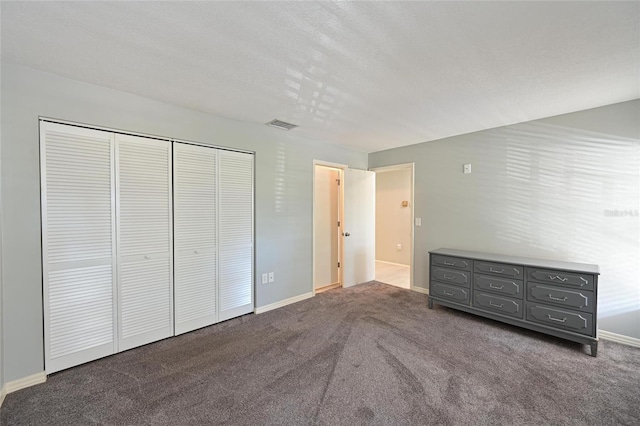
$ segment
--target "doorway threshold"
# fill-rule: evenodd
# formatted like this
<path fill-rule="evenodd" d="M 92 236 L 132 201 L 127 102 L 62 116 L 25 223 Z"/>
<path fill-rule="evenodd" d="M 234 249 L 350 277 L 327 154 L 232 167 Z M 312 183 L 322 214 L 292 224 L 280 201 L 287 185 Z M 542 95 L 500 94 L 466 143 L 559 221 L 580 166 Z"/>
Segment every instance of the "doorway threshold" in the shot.
<path fill-rule="evenodd" d="M 315 289 L 315 293 L 317 294 L 320 293 L 337 288 L 341 288 L 341 284 L 339 283 L 335 283 L 333 284 L 332 284 Z"/>

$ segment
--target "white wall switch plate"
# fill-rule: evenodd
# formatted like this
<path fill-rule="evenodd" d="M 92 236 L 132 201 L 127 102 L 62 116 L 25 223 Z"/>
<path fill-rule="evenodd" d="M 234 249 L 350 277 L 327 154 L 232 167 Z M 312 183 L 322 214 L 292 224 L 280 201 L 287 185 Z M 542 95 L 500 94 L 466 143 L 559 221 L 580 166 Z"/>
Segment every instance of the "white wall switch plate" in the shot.
<path fill-rule="evenodd" d="M 274 282 L 274 272 L 270 272 L 268 275 L 268 279 L 269 283 Z"/>
<path fill-rule="evenodd" d="M 468 164 L 464 164 L 463 171 L 464 174 L 470 174 L 471 172 L 471 165 L 470 163 Z"/>
<path fill-rule="evenodd" d="M 421 218 L 415 218 L 415 226 L 421 226 Z"/>
<path fill-rule="evenodd" d="M 397 244 L 396 247 L 397 250 L 400 251 L 402 250 L 402 244 Z"/>
<path fill-rule="evenodd" d="M 268 275 L 267 273 L 263 273 L 262 276 L 262 284 L 264 284 L 268 283 Z"/>

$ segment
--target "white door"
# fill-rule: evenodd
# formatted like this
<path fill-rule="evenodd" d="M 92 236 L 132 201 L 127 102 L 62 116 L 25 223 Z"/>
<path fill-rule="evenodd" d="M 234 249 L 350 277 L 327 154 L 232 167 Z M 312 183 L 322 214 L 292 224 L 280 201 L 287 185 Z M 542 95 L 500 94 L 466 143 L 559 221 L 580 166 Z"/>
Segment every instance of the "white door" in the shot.
<path fill-rule="evenodd" d="M 116 135 L 116 188 L 118 252 L 118 350 L 122 351 L 173 335 L 173 280 L 171 142 L 125 135 Z"/>
<path fill-rule="evenodd" d="M 375 173 L 363 170 L 344 169 L 344 193 L 343 262 L 343 286 L 346 287 L 370 281 L 375 279 Z"/>
<path fill-rule="evenodd" d="M 218 171 L 219 175 L 219 203 L 218 243 L 219 257 L 219 320 L 221 321 L 248 313 L 253 311 L 253 167 L 254 158 L 252 154 L 220 150 L 218 155 L 219 163 Z"/>
<path fill-rule="evenodd" d="M 45 122 L 41 122 L 41 183 L 43 280 L 45 333 L 45 369 L 47 374 L 115 353 L 115 211 L 113 163 L 114 159 L 113 133 Z"/>
<path fill-rule="evenodd" d="M 181 334 L 217 322 L 217 249 L 216 245 L 217 231 L 217 149 L 174 142 L 173 150 L 174 184 L 174 223 L 175 281 L 174 285 L 175 297 L 175 334 Z"/>

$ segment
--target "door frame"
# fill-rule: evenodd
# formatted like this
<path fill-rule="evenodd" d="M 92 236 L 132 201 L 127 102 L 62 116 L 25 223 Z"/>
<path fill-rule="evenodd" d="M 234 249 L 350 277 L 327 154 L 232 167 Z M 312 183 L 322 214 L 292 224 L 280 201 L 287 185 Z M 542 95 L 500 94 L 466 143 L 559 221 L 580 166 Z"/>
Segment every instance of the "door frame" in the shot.
<path fill-rule="evenodd" d="M 415 186 L 415 163 L 411 162 L 412 163 L 403 163 L 392 165 L 372 168 L 368 169 L 376 173 L 383 172 L 397 171 L 409 169 L 411 173 L 410 202 L 411 214 L 411 223 L 410 230 L 411 228 L 410 260 L 411 258 L 410 267 L 410 290 L 417 291 L 414 286 L 415 244 L 415 210 L 414 206 L 415 192 L 414 190 Z M 377 216 L 376 218 L 376 224 L 377 222 Z M 377 192 L 377 185 L 376 190 Z"/>
<path fill-rule="evenodd" d="M 316 241 L 315 231 L 316 215 L 315 211 L 316 201 L 316 180 L 316 166 L 323 166 L 338 169 L 340 182 L 338 194 L 339 200 L 339 209 L 340 231 L 342 230 L 344 223 L 344 170 L 350 166 L 343 164 L 314 159 L 312 169 L 312 190 L 313 192 L 312 201 L 312 275 L 311 280 L 312 294 L 316 296 L 315 279 L 316 264 L 315 259 L 315 239 Z M 338 271 L 338 276 L 341 288 L 343 285 L 343 274 L 342 274 L 344 238 L 339 231 L 338 246 L 338 260 L 341 266 Z"/>

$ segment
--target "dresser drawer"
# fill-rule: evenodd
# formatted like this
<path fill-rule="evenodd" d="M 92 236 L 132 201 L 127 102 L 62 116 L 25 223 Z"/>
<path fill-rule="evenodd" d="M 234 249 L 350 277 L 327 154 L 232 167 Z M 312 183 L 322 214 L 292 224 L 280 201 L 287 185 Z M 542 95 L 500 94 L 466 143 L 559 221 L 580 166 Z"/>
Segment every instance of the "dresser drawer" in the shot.
<path fill-rule="evenodd" d="M 493 275 L 510 277 L 515 278 L 521 280 L 523 279 L 523 267 L 521 266 L 506 264 L 495 263 L 480 261 L 474 261 L 474 268 L 475 272 Z"/>
<path fill-rule="evenodd" d="M 430 295 L 444 299 L 448 299 L 455 302 L 464 304 L 468 305 L 470 300 L 470 289 L 454 286 L 444 284 L 435 282 L 432 282 L 430 288 Z"/>
<path fill-rule="evenodd" d="M 593 336 L 593 315 L 583 312 L 574 312 L 558 308 L 540 305 L 533 303 L 527 303 L 527 309 L 526 320 L 561 329 L 567 330 L 578 333 Z"/>
<path fill-rule="evenodd" d="M 545 260 L 492 253 L 483 253 L 445 248 L 429 252 L 428 268 L 429 292 L 428 307 L 432 308 L 438 303 L 451 308 L 475 314 L 591 346 L 591 356 L 597 356 L 597 302 L 599 267 L 595 265 L 551 260 Z"/>
<path fill-rule="evenodd" d="M 523 318 L 523 302 L 520 300 L 516 300 L 491 294 L 476 292 L 474 292 L 473 301 L 473 306 L 498 313 L 511 316 L 518 318 Z"/>
<path fill-rule="evenodd" d="M 535 302 L 556 305 L 588 312 L 594 312 L 594 293 L 589 291 L 585 291 L 578 289 L 572 289 L 552 286 L 529 282 L 528 285 L 528 300 Z"/>
<path fill-rule="evenodd" d="M 528 280 L 550 283 L 563 286 L 578 288 L 591 291 L 594 289 L 594 276 L 590 274 L 585 274 L 565 272 L 546 269 L 527 268 L 527 274 Z"/>
<path fill-rule="evenodd" d="M 431 260 L 432 265 L 449 267 L 454 268 L 466 270 L 471 270 L 471 260 L 455 257 L 440 255 L 432 255 Z"/>
<path fill-rule="evenodd" d="M 474 275 L 474 288 L 494 293 L 505 295 L 510 297 L 523 298 L 523 283 L 522 281 L 506 278 L 500 278 L 475 274 Z"/>
<path fill-rule="evenodd" d="M 451 284 L 455 284 L 467 287 L 470 287 L 470 272 L 453 270 L 441 268 L 433 268 L 431 274 L 431 279 L 446 282 Z"/>

